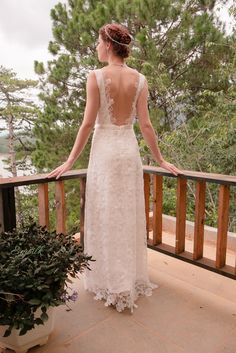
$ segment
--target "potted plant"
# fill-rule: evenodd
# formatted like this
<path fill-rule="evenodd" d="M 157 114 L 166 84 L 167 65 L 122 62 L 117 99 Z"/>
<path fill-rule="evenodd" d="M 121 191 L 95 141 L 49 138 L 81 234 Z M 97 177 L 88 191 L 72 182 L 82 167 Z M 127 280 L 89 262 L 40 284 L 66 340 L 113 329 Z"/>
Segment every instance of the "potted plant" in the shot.
<path fill-rule="evenodd" d="M 56 231 L 49 232 L 46 228 L 31 222 L 29 225 L 0 234 L 0 347 L 10 348 L 18 352 L 27 352 L 28 349 L 38 344 L 44 344 L 53 328 L 52 308 L 62 304 L 66 304 L 72 300 L 76 300 L 78 293 L 70 289 L 71 278 L 78 277 L 78 273 L 82 273 L 85 268 L 91 270 L 89 266 L 89 261 L 95 261 L 92 257 L 83 253 L 83 248 L 72 235 L 57 234 Z"/>

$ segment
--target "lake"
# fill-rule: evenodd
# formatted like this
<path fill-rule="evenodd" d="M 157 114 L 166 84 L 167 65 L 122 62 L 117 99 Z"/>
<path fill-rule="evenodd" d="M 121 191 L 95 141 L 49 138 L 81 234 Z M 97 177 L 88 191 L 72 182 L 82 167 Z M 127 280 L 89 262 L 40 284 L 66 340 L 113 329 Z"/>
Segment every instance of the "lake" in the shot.
<path fill-rule="evenodd" d="M 3 162 L 9 157 L 9 154 L 4 153 L 0 153 L 0 176 L 1 178 L 12 177 L 12 173 L 4 168 L 8 167 L 7 166 L 7 164 Z M 25 170 L 19 170 L 17 171 L 17 175 L 20 176 L 32 175 L 33 173 L 34 168 L 31 166 L 29 161 L 29 169 Z"/>

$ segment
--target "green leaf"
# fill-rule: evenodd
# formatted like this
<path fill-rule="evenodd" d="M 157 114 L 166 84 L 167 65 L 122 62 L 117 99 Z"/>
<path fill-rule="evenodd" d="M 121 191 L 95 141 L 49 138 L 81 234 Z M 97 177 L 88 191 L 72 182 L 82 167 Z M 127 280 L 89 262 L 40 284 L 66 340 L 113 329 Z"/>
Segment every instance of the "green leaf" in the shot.
<path fill-rule="evenodd" d="M 43 320 L 41 318 L 37 318 L 35 321 L 36 324 L 39 325 L 43 324 Z"/>
<path fill-rule="evenodd" d="M 24 328 L 20 330 L 19 335 L 20 336 L 25 335 L 26 334 L 28 330 L 27 327 L 24 327 Z"/>
<path fill-rule="evenodd" d="M 44 322 L 48 320 L 48 316 L 47 313 L 43 312 L 40 317 L 41 317 L 42 321 Z"/>
<path fill-rule="evenodd" d="M 11 332 L 11 328 L 8 328 L 5 332 L 3 336 L 3 337 L 7 337 L 10 336 Z"/>
<path fill-rule="evenodd" d="M 40 305 L 41 303 L 42 302 L 38 299 L 32 299 L 28 301 L 29 304 L 34 305 Z"/>

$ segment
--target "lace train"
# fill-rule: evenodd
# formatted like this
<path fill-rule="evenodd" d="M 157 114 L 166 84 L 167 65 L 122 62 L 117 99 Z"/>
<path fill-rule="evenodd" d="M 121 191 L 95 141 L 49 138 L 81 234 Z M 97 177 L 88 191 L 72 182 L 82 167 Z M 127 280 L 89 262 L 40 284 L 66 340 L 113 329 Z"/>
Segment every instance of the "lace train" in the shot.
<path fill-rule="evenodd" d="M 133 294 L 132 291 L 125 291 L 118 293 L 111 293 L 108 289 L 100 288 L 92 289 L 88 288 L 87 291 L 95 293 L 94 300 L 105 300 L 104 305 L 107 307 L 113 305 L 118 312 L 122 312 L 126 308 L 130 309 L 132 314 L 134 308 L 138 308 L 138 305 L 134 303 L 140 295 L 148 296 L 152 296 L 152 290 L 153 290 L 159 287 L 158 285 L 150 282 L 146 283 L 138 281 L 135 282 L 135 289 Z"/>

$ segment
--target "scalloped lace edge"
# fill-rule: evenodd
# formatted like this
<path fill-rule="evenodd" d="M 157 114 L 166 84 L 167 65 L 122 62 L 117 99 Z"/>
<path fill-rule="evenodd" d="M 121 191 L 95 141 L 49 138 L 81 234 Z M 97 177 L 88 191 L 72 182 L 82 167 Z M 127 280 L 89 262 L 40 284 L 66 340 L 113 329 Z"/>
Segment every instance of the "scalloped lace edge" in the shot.
<path fill-rule="evenodd" d="M 133 302 L 141 295 L 147 296 L 151 296 L 152 294 L 152 290 L 157 288 L 160 286 L 159 285 L 149 282 L 144 283 L 144 282 L 141 283 L 136 281 L 135 284 L 135 288 L 134 292 L 130 291 L 126 291 L 118 293 L 113 293 L 108 290 L 109 289 L 100 288 L 92 289 L 88 288 L 88 291 L 95 293 L 94 299 L 97 300 L 105 300 L 105 301 L 104 305 L 108 307 L 108 306 L 112 305 L 118 312 L 122 312 L 125 308 L 129 308 L 133 314 L 133 308 L 138 308 L 138 305 Z"/>

